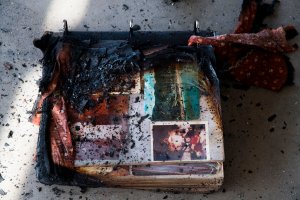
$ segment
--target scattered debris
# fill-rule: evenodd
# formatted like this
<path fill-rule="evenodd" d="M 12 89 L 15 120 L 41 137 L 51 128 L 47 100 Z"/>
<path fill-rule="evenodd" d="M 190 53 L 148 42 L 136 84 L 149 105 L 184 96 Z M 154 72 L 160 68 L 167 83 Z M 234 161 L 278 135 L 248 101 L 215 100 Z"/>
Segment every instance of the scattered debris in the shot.
<path fill-rule="evenodd" d="M 33 190 L 29 190 L 31 191 L 25 193 L 24 195 L 26 199 L 29 199 L 33 197 Z"/>
<path fill-rule="evenodd" d="M 5 180 L 0 173 L 0 183 Z"/>
<path fill-rule="evenodd" d="M 13 133 L 14 133 L 11 129 L 8 135 L 8 138 L 12 138 L 13 137 Z"/>
<path fill-rule="evenodd" d="M 268 121 L 271 122 L 278 116 L 275 114 L 274 114 L 272 115 L 268 118 Z"/>
<path fill-rule="evenodd" d="M 57 197 L 58 197 L 62 194 L 66 192 L 65 191 L 60 189 L 56 187 L 52 188 L 52 190 Z"/>
<path fill-rule="evenodd" d="M 23 83 L 25 82 L 23 79 L 19 78 L 17 79 Z"/>
<path fill-rule="evenodd" d="M 86 188 L 88 187 L 80 187 L 80 192 L 84 194 L 88 189 Z"/>
<path fill-rule="evenodd" d="M 0 29 L 3 33 L 6 33 L 11 32 L 7 29 L 3 28 Z"/>
<path fill-rule="evenodd" d="M 287 128 L 287 124 L 286 121 L 283 122 L 284 124 L 282 128 L 283 130 Z"/>
<path fill-rule="evenodd" d="M 122 7 L 123 10 L 126 11 L 129 9 L 129 6 L 125 4 L 123 4 Z"/>
<path fill-rule="evenodd" d="M 136 145 L 134 140 L 131 140 L 131 145 L 130 147 L 132 150 L 135 146 Z"/>
<path fill-rule="evenodd" d="M 229 120 L 229 123 L 235 122 L 236 120 L 237 119 L 233 119 Z"/>
<path fill-rule="evenodd" d="M 33 29 L 30 27 L 25 26 L 21 28 L 24 29 L 28 29 L 29 31 Z"/>
<path fill-rule="evenodd" d="M 7 62 L 6 62 L 3 64 L 6 70 L 12 70 L 13 69 L 13 65 L 11 63 Z"/>
<path fill-rule="evenodd" d="M 89 27 L 90 28 L 89 26 L 85 24 L 85 25 L 82 26 L 87 29 L 88 32 Z"/>
<path fill-rule="evenodd" d="M 141 102 L 140 101 L 140 97 L 136 97 L 135 100 L 134 104 L 135 103 Z"/>

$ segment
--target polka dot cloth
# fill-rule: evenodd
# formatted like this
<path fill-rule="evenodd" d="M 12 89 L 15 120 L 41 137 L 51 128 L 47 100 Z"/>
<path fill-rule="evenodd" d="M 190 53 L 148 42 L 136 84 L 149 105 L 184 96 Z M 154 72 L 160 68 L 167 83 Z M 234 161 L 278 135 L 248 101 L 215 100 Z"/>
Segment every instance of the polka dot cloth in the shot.
<path fill-rule="evenodd" d="M 287 41 L 287 32 L 297 32 L 293 26 L 281 27 L 274 29 L 264 29 L 257 33 L 251 33 L 257 10 L 257 0 L 248 0 L 247 3 L 244 2 L 242 11 L 239 18 L 238 26 L 233 34 L 228 34 L 212 37 L 190 36 L 188 43 L 190 45 L 198 44 L 207 45 L 211 45 L 215 48 L 215 52 L 217 60 L 217 68 L 222 71 L 228 71 L 234 79 L 248 85 L 252 85 L 276 91 L 280 90 L 286 83 L 288 78 L 292 77 L 289 73 L 288 66 L 291 66 L 287 58 L 284 54 L 298 50 L 296 45 L 290 45 Z"/>

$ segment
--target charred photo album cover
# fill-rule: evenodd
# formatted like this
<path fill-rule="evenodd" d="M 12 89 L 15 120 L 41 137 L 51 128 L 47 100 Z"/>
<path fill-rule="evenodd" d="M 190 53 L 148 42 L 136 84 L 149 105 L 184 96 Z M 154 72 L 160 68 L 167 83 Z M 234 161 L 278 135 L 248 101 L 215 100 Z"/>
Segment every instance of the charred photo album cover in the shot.
<path fill-rule="evenodd" d="M 153 122 L 151 126 L 152 136 L 152 161 L 188 161 L 207 160 L 209 159 L 208 142 L 208 123 L 201 121 L 191 122 Z"/>

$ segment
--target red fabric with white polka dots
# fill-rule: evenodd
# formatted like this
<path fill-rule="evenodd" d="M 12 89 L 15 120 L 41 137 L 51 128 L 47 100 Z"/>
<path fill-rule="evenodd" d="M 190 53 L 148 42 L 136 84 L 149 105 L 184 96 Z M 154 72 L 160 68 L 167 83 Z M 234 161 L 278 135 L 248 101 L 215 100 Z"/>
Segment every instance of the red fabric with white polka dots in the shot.
<path fill-rule="evenodd" d="M 239 21 L 235 31 L 233 32 L 236 33 L 249 33 L 252 31 L 253 25 L 253 24 L 255 20 L 257 9 L 257 2 L 254 0 L 252 1 L 247 3 L 247 7 L 243 8 L 241 12 L 239 17 Z"/>
<path fill-rule="evenodd" d="M 242 82 L 248 85 L 253 85 L 264 88 L 269 89 L 276 91 L 280 90 L 285 83 L 288 75 L 288 72 L 285 59 L 283 55 L 279 53 L 274 53 L 263 51 L 255 50 L 257 51 L 251 51 L 244 57 L 237 62 L 230 70 L 231 75 L 237 80 Z"/>
<path fill-rule="evenodd" d="M 245 45 L 249 48 L 256 47 L 275 53 L 279 52 L 284 53 L 292 52 L 296 50 L 296 48 L 288 43 L 285 37 L 285 29 L 282 27 L 275 29 L 266 29 L 256 33 L 231 34 L 222 35 L 211 37 L 191 36 L 189 40 L 189 46 L 195 43 L 200 44 L 212 45 L 216 48 L 224 47 L 228 43 L 240 45 Z"/>
<path fill-rule="evenodd" d="M 234 79 L 248 85 L 252 85 L 276 91 L 280 90 L 286 83 L 289 76 L 288 61 L 283 53 L 288 53 L 297 50 L 297 46 L 288 44 L 286 37 L 286 31 L 295 30 L 294 26 L 281 27 L 274 29 L 265 29 L 257 33 L 245 33 L 247 32 L 251 32 L 256 14 L 257 8 L 257 2 L 253 0 L 245 5 L 249 6 L 243 8 L 239 18 L 238 26 L 233 34 L 228 34 L 212 37 L 190 36 L 188 43 L 190 45 L 196 44 L 211 45 L 214 47 L 217 60 L 217 68 L 221 70 L 228 70 Z"/>

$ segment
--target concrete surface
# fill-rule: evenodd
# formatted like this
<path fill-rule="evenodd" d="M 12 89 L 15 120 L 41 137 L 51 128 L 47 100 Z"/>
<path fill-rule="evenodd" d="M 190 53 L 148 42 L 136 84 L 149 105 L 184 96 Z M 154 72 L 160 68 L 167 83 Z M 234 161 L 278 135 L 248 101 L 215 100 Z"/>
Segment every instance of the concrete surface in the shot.
<path fill-rule="evenodd" d="M 0 123 L 0 175 L 0 199 L 130 199 L 185 199 L 189 200 L 210 199 L 282 199 L 293 200 L 300 199 L 300 89 L 300 77 L 299 73 L 300 51 L 290 55 L 291 60 L 296 68 L 296 78 L 294 86 L 284 88 L 281 92 L 276 93 L 257 88 L 244 91 L 226 87 L 222 87 L 222 94 L 228 97 L 227 101 L 222 102 L 225 137 L 225 147 L 226 159 L 224 188 L 219 192 L 207 195 L 197 194 L 178 194 L 119 189 L 112 189 L 100 188 L 83 191 L 78 187 L 56 186 L 46 186 L 37 182 L 34 169 L 35 163 L 34 159 L 38 133 L 38 128 L 30 124 L 27 120 L 38 91 L 36 82 L 41 76 L 41 66 L 37 61 L 42 58 L 41 52 L 33 47 L 32 40 L 36 37 L 40 37 L 45 30 L 59 31 L 62 27 L 62 19 L 68 19 L 71 30 L 92 30 L 128 30 L 128 21 L 132 18 L 135 24 L 140 24 L 143 30 L 182 30 L 191 29 L 194 20 L 198 19 L 202 29 L 210 28 L 220 33 L 230 32 L 234 29 L 240 9 L 241 1 L 237 0 L 226 1 L 222 0 L 181 0 L 173 5 L 170 1 L 162 0 L 99 1 L 95 0 L 78 1 L 72 0 L 59 1 L 15 0 L 0 0 L 0 7 L 0 66 Z M 300 30 L 300 1 L 296 0 L 282 1 L 275 15 L 267 20 L 270 25 L 274 27 L 293 23 Z M 7 70 L 4 66 L 5 61 L 13 64 L 13 69 Z M 273 114 L 277 115 L 274 121 L 268 122 L 267 118 Z M 300 43 L 300 37 L 293 41 Z M 11 131 L 13 137 L 7 138 Z M 284 121 L 287 125 L 284 130 Z M 275 131 L 269 131 L 273 127 Z"/>

